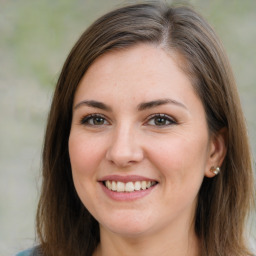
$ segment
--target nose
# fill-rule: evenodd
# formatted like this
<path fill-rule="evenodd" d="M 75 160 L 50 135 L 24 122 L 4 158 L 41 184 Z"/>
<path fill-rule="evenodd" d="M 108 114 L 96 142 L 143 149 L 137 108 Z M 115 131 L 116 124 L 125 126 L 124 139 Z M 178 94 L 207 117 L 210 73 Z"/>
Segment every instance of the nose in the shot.
<path fill-rule="evenodd" d="M 114 130 L 112 134 L 110 144 L 107 150 L 106 155 L 106 159 L 112 163 L 113 164 L 119 167 L 127 167 L 139 162 L 143 159 L 144 155 L 142 147 L 139 142 L 138 137 L 138 135 L 135 130 L 127 126 L 123 125 L 124 126 L 114 129 Z"/>

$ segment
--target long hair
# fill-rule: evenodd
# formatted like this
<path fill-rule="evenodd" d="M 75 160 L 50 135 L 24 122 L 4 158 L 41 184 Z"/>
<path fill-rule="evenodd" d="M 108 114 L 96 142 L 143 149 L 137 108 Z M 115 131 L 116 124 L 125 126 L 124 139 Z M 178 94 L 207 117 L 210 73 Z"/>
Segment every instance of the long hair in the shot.
<path fill-rule="evenodd" d="M 72 109 L 74 94 L 81 79 L 89 67 L 98 57 L 107 52 L 126 48 L 140 43 L 160 45 L 167 51 L 172 51 L 180 55 L 185 60 L 178 64 L 188 76 L 196 92 L 204 105 L 209 131 L 213 134 L 217 134 L 219 130 L 225 127 L 227 131 L 227 153 L 223 163 L 221 173 L 213 179 L 205 178 L 198 195 L 198 203 L 195 215 L 195 231 L 201 242 L 201 255 L 226 255 L 251 255 L 247 249 L 245 233 L 246 221 L 253 204 L 254 195 L 253 188 L 253 176 L 250 153 L 245 122 L 236 86 L 230 66 L 222 46 L 213 30 L 205 20 L 192 9 L 184 6 L 172 7 L 157 2 L 131 5 L 113 11 L 101 17 L 88 28 L 82 35 L 71 51 L 64 65 L 56 87 L 49 115 L 44 144 L 42 174 L 43 178 L 41 195 L 37 213 L 37 230 L 43 255 L 47 256 L 72 255 L 92 255 L 100 240 L 98 223 L 87 210 L 78 197 L 73 184 L 68 148 L 68 142 L 72 117 Z"/>

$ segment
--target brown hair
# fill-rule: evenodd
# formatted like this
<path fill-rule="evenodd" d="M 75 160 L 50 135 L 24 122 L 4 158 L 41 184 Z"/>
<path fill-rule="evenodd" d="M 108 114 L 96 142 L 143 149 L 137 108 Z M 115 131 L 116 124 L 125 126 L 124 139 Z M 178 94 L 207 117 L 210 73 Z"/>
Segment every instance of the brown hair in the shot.
<path fill-rule="evenodd" d="M 213 134 L 218 132 L 221 128 L 226 127 L 228 147 L 227 152 L 220 175 L 212 179 L 205 178 L 201 187 L 198 198 L 198 204 L 195 217 L 195 230 L 201 242 L 201 255 L 251 255 L 247 250 L 244 231 L 248 214 L 253 204 L 253 175 L 246 128 L 235 83 L 229 63 L 222 47 L 213 30 L 202 17 L 189 7 L 171 7 L 156 2 L 132 5 L 115 10 L 101 17 L 87 29 L 74 46 L 65 63 L 59 78 L 53 98 L 46 131 L 43 155 L 43 179 L 42 188 L 37 215 L 37 229 L 43 254 L 48 256 L 69 255 L 91 255 L 99 242 L 99 227 L 97 222 L 86 209 L 78 197 L 73 184 L 68 149 L 68 142 L 72 117 L 72 108 L 74 95 L 80 80 L 94 60 L 108 51 L 122 49 L 140 43 L 160 45 L 168 51 L 172 51 L 182 56 L 187 64 L 182 67 L 189 76 L 205 108 L 209 130 Z"/>

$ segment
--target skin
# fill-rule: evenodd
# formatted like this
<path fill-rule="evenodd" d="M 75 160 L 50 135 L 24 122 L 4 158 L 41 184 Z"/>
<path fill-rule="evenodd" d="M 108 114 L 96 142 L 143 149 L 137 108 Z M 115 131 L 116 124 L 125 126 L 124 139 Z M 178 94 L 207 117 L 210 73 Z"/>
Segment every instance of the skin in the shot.
<path fill-rule="evenodd" d="M 73 179 L 78 195 L 85 206 L 100 224 L 101 242 L 94 255 L 169 255 L 199 255 L 200 242 L 197 238 L 194 231 L 194 218 L 198 192 L 204 176 L 215 177 L 209 169 L 213 166 L 220 166 L 225 154 L 225 144 L 222 134 L 213 136 L 209 134 L 204 109 L 201 101 L 194 91 L 190 81 L 177 65 L 181 60 L 176 54 L 167 52 L 159 46 L 141 44 L 130 48 L 105 54 L 97 59 L 91 66 L 82 79 L 76 92 L 74 99 L 73 116 L 69 141 L 69 149 Z M 105 193 L 100 182 L 106 175 L 117 175 L 121 176 L 134 175 L 142 176 L 158 182 L 148 195 L 134 200 L 114 200 Z M 142 105 L 142 103 L 162 100 L 157 106 L 153 104 Z M 101 104 L 91 104 L 91 101 L 103 103 L 107 107 L 103 109 Z M 153 115 L 166 114 L 161 120 Z M 98 119 L 94 116 L 90 118 L 90 114 L 99 115 Z"/>

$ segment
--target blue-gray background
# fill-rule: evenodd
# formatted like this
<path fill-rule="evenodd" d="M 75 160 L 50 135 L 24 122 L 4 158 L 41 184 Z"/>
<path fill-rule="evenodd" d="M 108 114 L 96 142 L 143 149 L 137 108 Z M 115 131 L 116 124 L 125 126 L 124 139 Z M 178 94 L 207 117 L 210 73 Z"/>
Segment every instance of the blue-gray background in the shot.
<path fill-rule="evenodd" d="M 13 255 L 16 251 L 33 245 L 35 234 L 34 223 L 36 207 L 40 186 L 40 157 L 47 115 L 54 86 L 63 63 L 69 51 L 84 29 L 96 18 L 107 11 L 130 1 L 112 0 L 36 0 L 0 0 L 0 255 Z M 256 0 L 193 0 L 188 2 L 196 7 L 208 20 L 216 30 L 223 42 L 231 62 L 236 77 L 244 111 L 247 121 L 254 159 L 256 154 L 256 15 Z"/>

